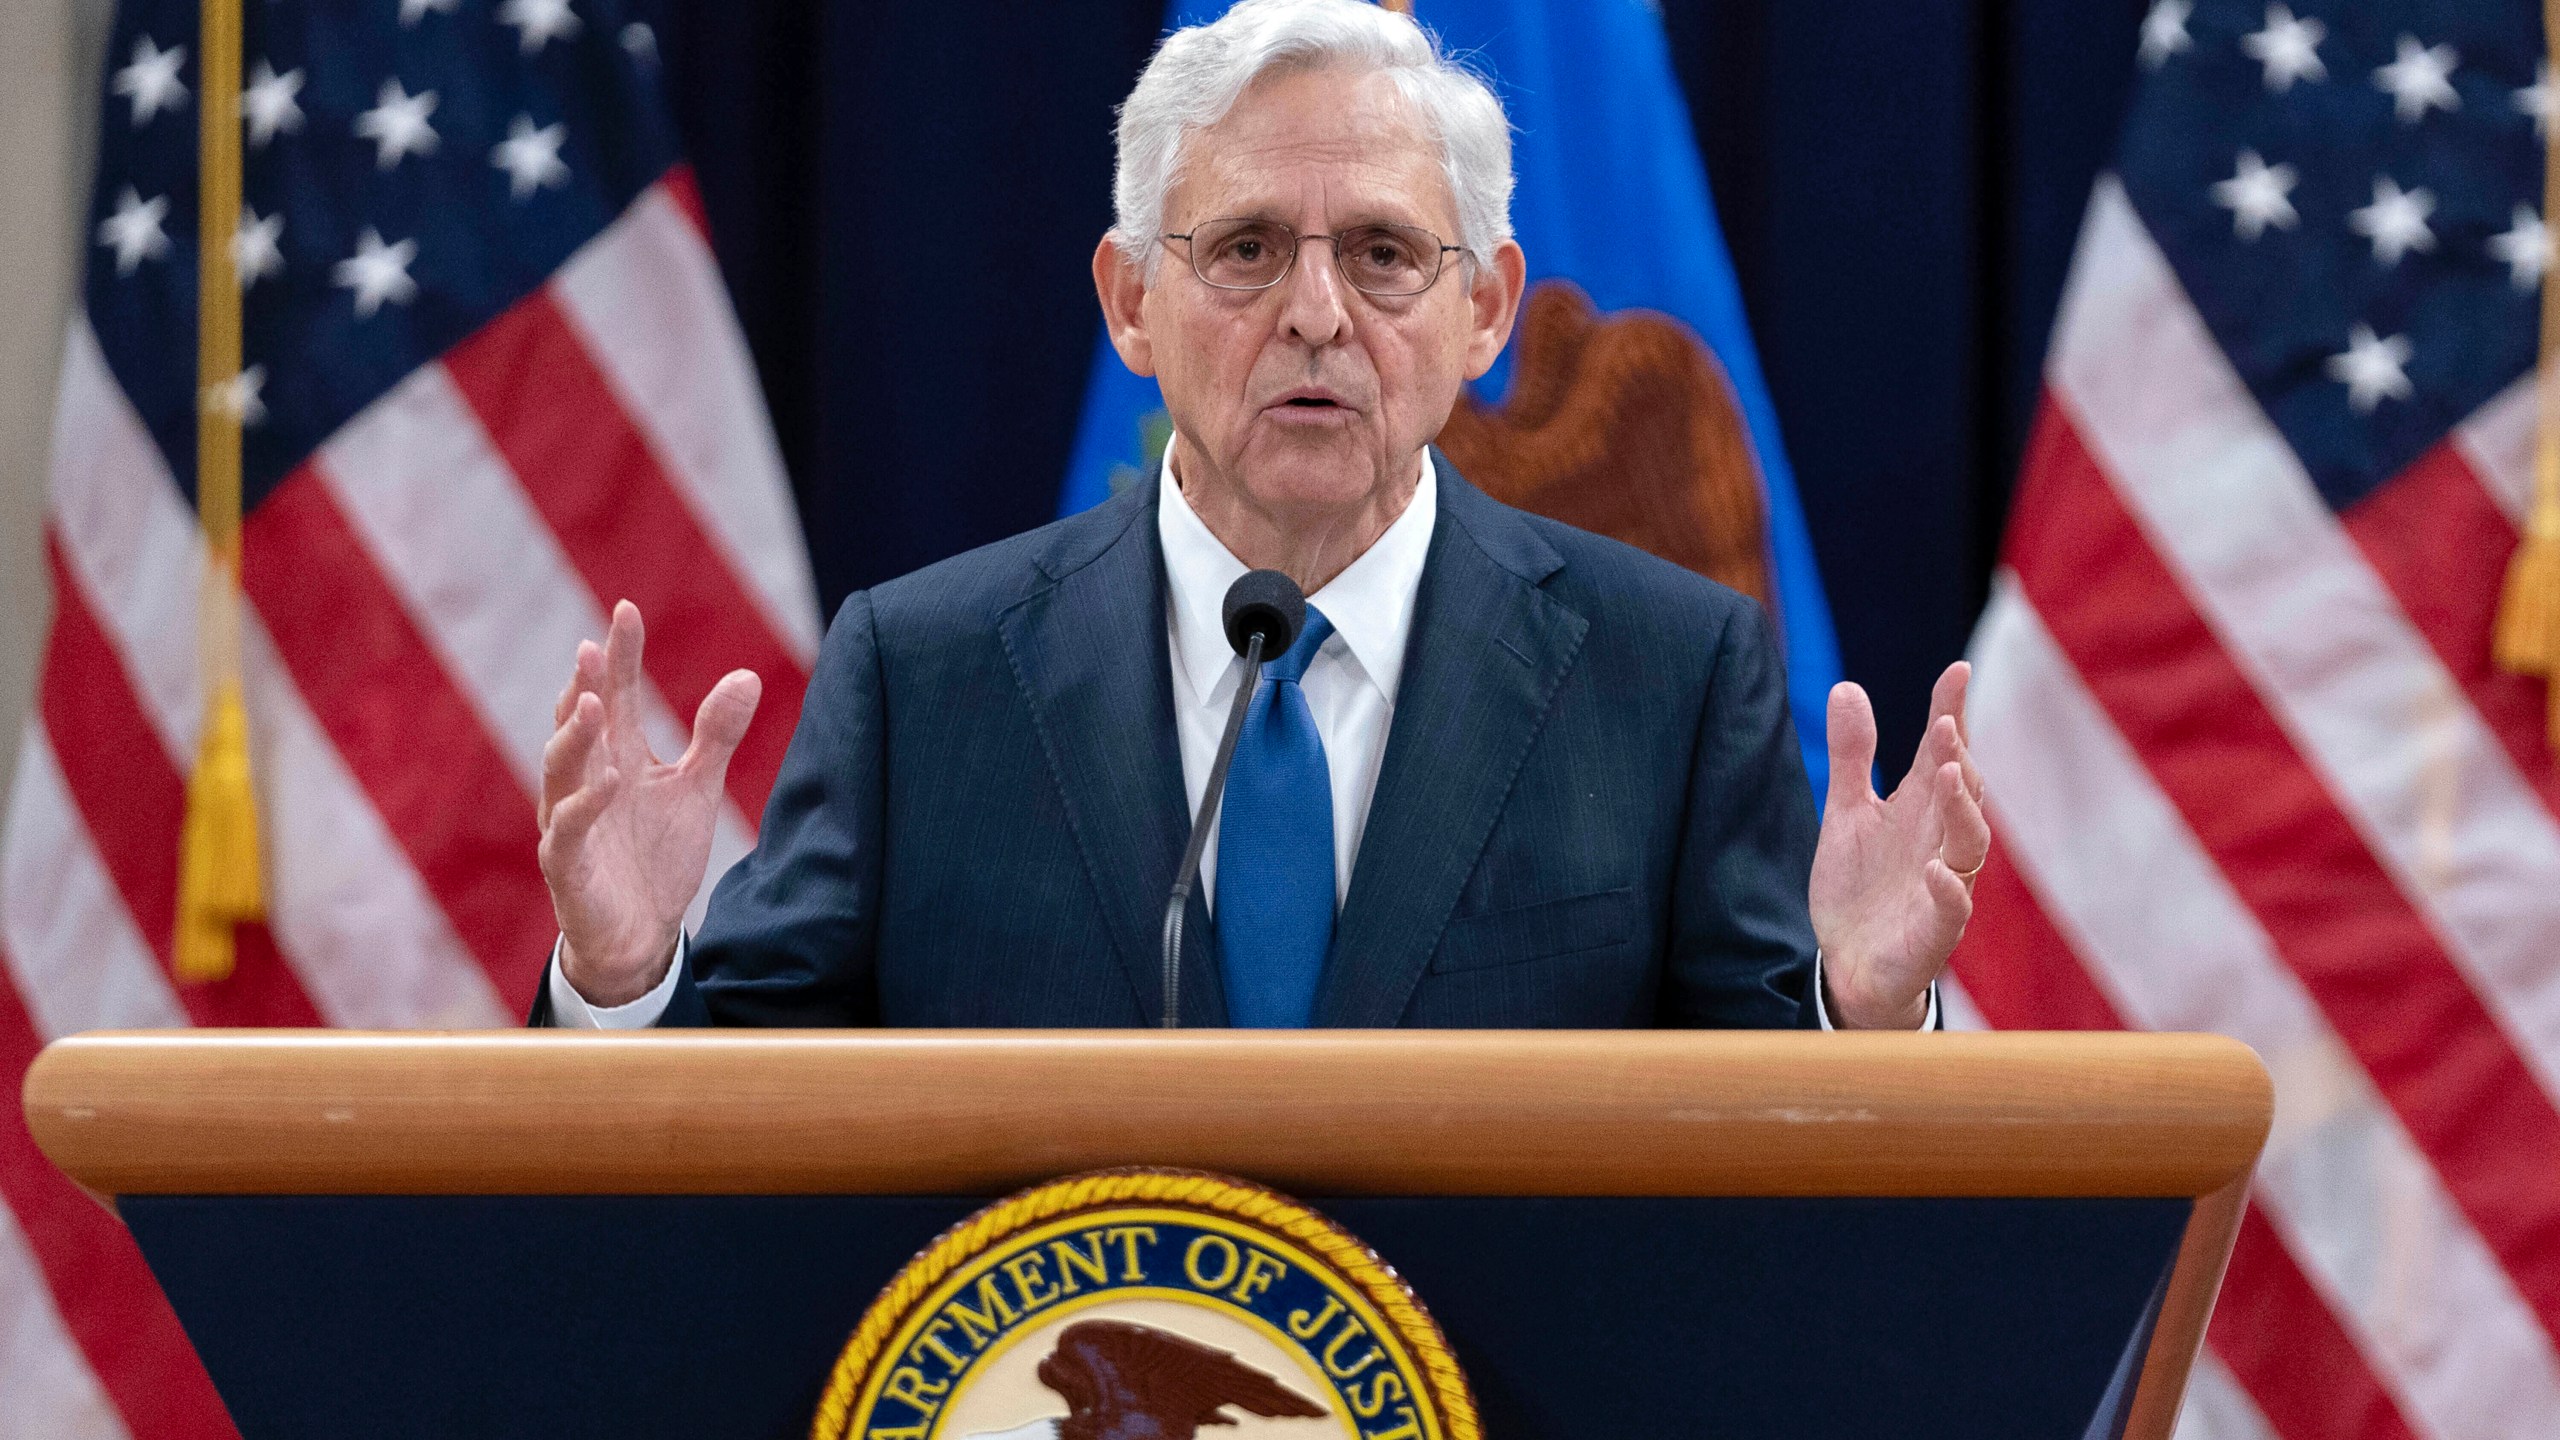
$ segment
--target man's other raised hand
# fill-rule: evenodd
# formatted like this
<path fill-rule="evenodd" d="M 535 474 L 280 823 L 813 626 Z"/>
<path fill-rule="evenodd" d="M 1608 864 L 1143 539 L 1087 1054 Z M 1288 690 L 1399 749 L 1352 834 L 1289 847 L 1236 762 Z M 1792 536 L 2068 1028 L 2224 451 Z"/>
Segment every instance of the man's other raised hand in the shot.
<path fill-rule="evenodd" d="M 689 745 L 672 764 L 657 759 L 643 734 L 645 631 L 639 609 L 627 600 L 616 604 L 604 644 L 581 641 L 571 678 L 555 709 L 555 731 L 545 748 L 539 812 L 540 860 L 562 935 L 561 966 L 572 986 L 593 1005 L 627 1004 L 655 988 L 672 960 L 685 911 L 706 870 L 728 764 L 749 727 L 761 696 L 761 680 L 752 671 L 735 670 L 720 679 L 697 709 Z"/>
<path fill-rule="evenodd" d="M 1808 897 L 1835 1020 L 1842 1028 L 1916 1028 L 1926 1016 L 1929 986 L 1939 977 L 1970 916 L 1974 877 L 1986 859 L 1992 837 L 1982 807 L 1983 785 L 1969 752 L 1963 712 L 1971 667 L 1960 661 L 1944 671 L 1933 689 L 1930 722 L 1908 772 L 1888 798 L 1877 795 L 1870 778 L 1878 742 L 1871 702 L 1861 687 L 1844 681 L 1830 693 L 1827 719 L 1830 781 Z"/>

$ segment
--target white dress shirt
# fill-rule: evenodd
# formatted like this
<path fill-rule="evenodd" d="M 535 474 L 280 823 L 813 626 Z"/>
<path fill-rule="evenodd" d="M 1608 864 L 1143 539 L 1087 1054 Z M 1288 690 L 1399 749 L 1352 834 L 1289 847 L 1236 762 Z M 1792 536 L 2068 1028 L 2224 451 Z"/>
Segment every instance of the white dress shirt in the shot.
<path fill-rule="evenodd" d="M 1337 908 L 1346 896 L 1386 744 L 1425 559 L 1437 515 L 1435 470 L 1426 450 L 1414 498 L 1372 545 L 1308 601 L 1334 625 L 1299 682 L 1323 746 L 1331 784 Z M 1158 525 L 1168 581 L 1167 620 L 1179 745 L 1189 813 L 1197 814 L 1244 664 L 1223 634 L 1223 601 L 1229 587 L 1249 569 L 1198 518 L 1171 474 L 1170 445 L 1158 502 Z M 1201 888 L 1214 913 L 1218 823 L 1213 820 L 1201 867 Z"/>
<path fill-rule="evenodd" d="M 1308 600 L 1334 627 L 1299 682 L 1325 751 L 1332 793 L 1337 908 L 1346 896 L 1384 754 L 1427 552 L 1437 516 L 1436 471 L 1426 449 L 1413 499 L 1373 544 Z M 1223 634 L 1223 600 L 1230 585 L 1248 570 L 1197 516 L 1175 481 L 1169 444 L 1159 487 L 1157 522 L 1168 582 L 1166 617 L 1179 750 L 1190 813 L 1197 814 L 1243 665 Z M 568 983 L 555 957 L 546 980 L 556 1023 L 563 1028 L 644 1028 L 656 1022 L 672 998 L 688 947 L 681 937 L 674 963 L 653 991 L 621 1007 L 592 1006 Z M 1217 841 L 1214 821 L 1201 863 L 1201 890 L 1214 914 Z M 1814 995 L 1820 1028 L 1831 1029 L 1817 956 Z M 1924 1029 L 1934 1029 L 1939 1015 L 1933 986 Z"/>

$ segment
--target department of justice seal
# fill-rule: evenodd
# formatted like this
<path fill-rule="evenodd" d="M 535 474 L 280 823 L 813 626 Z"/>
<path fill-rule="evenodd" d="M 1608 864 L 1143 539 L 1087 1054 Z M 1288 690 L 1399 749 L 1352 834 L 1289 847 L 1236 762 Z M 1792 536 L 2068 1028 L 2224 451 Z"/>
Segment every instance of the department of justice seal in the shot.
<path fill-rule="evenodd" d="M 1049 1182 L 985 1208 L 940 1237 L 896 1276 L 861 1319 L 829 1378 L 811 1432 L 816 1440 L 1189 1440 L 1205 1425 L 1241 1440 L 1481 1440 L 1471 1395 L 1438 1328 L 1396 1273 L 1358 1241 L 1314 1211 L 1251 1183 L 1200 1172 L 1133 1169 L 1098 1172 Z"/>

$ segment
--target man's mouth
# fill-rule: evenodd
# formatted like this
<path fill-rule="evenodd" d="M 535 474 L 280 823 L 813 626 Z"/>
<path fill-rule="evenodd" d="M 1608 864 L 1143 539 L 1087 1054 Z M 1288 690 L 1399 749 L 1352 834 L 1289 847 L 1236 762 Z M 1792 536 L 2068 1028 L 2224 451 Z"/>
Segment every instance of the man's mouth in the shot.
<path fill-rule="evenodd" d="M 1312 416 L 1329 412 L 1346 413 L 1352 409 L 1340 395 L 1322 387 L 1308 387 L 1284 393 L 1276 398 L 1265 408 L 1286 413 L 1306 414 Z"/>

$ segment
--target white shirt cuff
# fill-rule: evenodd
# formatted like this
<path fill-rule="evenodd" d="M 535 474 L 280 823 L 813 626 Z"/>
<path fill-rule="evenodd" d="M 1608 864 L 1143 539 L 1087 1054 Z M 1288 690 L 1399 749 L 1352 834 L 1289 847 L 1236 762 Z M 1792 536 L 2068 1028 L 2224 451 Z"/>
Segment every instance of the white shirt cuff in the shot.
<path fill-rule="evenodd" d="M 559 963 L 561 942 L 556 942 L 546 981 L 555 1027 L 613 1030 L 633 1030 L 652 1027 L 663 1014 L 671 1002 L 688 957 L 689 937 L 680 933 L 674 957 L 661 981 L 645 995 L 620 1006 L 592 1006 L 568 981 Z"/>
<path fill-rule="evenodd" d="M 1823 958 L 1818 950 L 1816 959 L 1813 983 L 1813 997 L 1820 1029 L 1828 1031 L 1837 1029 L 1828 1013 L 1823 980 Z M 1937 987 L 1933 981 L 1928 991 L 1928 1002 L 1923 1020 L 1918 1028 L 1922 1032 L 1933 1032 L 1938 1028 L 1940 1021 L 1939 997 Z"/>

